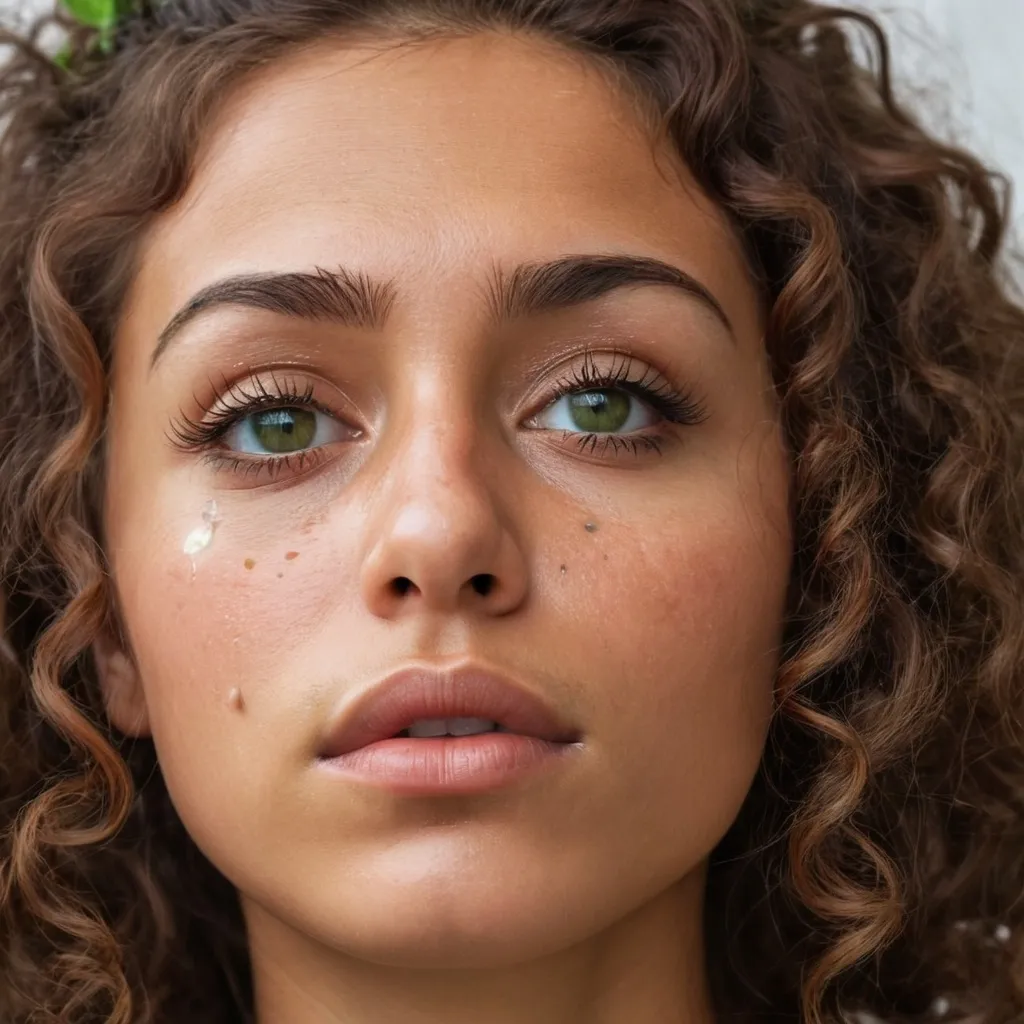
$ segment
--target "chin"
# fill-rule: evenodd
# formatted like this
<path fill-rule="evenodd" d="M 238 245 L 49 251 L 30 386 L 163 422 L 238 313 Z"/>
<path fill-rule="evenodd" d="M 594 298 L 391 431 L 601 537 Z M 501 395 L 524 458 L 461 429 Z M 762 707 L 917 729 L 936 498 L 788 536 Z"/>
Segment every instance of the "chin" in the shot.
<path fill-rule="evenodd" d="M 462 898 L 448 886 L 443 897 L 424 883 L 410 899 L 407 891 L 387 893 L 372 886 L 359 888 L 357 908 L 344 900 L 332 901 L 320 898 L 302 914 L 293 902 L 288 916 L 274 914 L 283 924 L 323 946 L 360 960 L 384 966 L 415 969 L 491 968 L 514 965 L 567 948 L 588 938 L 593 926 L 593 901 L 580 896 L 580 915 L 573 915 L 547 894 L 540 898 L 515 900 L 497 890 L 492 900 L 481 903 L 479 896 L 463 891 Z"/>

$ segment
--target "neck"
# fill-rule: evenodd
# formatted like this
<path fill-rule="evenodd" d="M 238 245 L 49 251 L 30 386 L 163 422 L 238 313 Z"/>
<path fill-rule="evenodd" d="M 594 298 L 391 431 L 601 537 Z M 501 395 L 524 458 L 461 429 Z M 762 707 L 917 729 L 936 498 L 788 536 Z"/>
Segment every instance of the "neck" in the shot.
<path fill-rule="evenodd" d="M 427 942 L 421 937 L 414 955 L 381 949 L 370 962 L 316 942 L 243 898 L 250 938 L 258 1024 L 371 1024 L 409 1020 L 446 1024 L 582 1024 L 713 1024 L 713 1015 L 705 970 L 702 928 L 704 870 L 688 876 L 631 913 L 571 946 L 547 951 L 527 961 L 497 949 L 474 957 L 474 964 L 423 965 Z"/>

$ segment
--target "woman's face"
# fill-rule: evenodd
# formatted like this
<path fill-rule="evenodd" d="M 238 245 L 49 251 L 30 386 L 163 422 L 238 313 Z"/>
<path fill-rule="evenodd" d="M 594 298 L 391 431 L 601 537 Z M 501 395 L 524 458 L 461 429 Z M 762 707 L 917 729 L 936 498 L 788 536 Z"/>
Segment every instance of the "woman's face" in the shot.
<path fill-rule="evenodd" d="M 106 521 L 111 560 L 134 663 L 101 652 L 100 668 L 112 720 L 127 733 L 152 734 L 175 806 L 201 849 L 240 891 L 251 926 L 290 930 L 367 961 L 406 966 L 510 963 L 586 941 L 687 878 L 695 878 L 741 806 L 763 751 L 789 570 L 788 469 L 763 348 L 760 303 L 731 229 L 669 153 L 654 149 L 638 117 L 600 71 L 546 43 L 482 35 L 381 53 L 324 44 L 271 67 L 227 99 L 209 133 L 188 195 L 148 232 L 116 342 Z M 448 666 L 468 660 L 514 678 L 582 734 L 571 757 L 479 793 L 409 793 L 345 776 L 319 757 L 327 730 L 359 694 L 403 665 Z M 206 305 L 158 346 L 161 332 L 198 291 L 237 275 L 315 274 L 324 279 L 247 288 L 230 303 Z M 644 270 L 638 260 L 661 260 L 707 290 Z M 613 274 L 592 259 L 622 256 L 627 269 Z M 375 303 L 353 298 L 357 281 L 371 282 Z M 545 266 L 563 285 L 534 288 Z"/>

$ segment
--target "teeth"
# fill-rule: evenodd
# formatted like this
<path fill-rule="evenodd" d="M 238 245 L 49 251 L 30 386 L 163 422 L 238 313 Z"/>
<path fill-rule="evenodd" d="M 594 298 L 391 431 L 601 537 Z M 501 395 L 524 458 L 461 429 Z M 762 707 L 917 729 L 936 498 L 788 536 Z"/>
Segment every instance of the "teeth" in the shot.
<path fill-rule="evenodd" d="M 443 736 L 448 734 L 456 736 L 472 735 L 496 730 L 497 726 L 496 722 L 479 718 L 454 718 L 447 719 L 419 720 L 409 727 L 406 731 L 410 737 L 419 738 L 426 738 Z"/>

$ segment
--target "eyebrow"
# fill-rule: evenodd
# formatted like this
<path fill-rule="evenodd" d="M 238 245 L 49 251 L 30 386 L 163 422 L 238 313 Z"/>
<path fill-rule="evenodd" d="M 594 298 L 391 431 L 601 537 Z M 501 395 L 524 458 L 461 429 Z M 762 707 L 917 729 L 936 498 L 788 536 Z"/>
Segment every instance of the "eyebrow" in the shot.
<path fill-rule="evenodd" d="M 161 333 L 150 363 L 151 370 L 185 326 L 206 311 L 225 306 L 239 306 L 267 311 L 299 319 L 335 322 L 351 328 L 383 330 L 398 292 L 392 281 L 378 281 L 343 268 L 331 271 L 318 267 L 312 272 L 259 273 L 225 278 L 201 289 L 175 314 Z M 577 306 L 624 287 L 634 285 L 663 285 L 673 287 L 705 305 L 735 338 L 732 325 L 721 304 L 704 285 L 685 271 L 655 257 L 613 254 L 587 254 L 562 256 L 551 261 L 520 264 L 508 275 L 495 266 L 487 293 L 493 320 L 501 323 Z"/>

